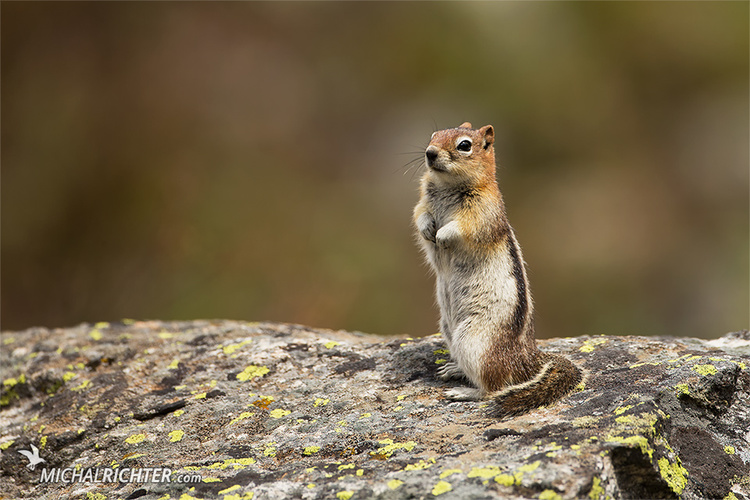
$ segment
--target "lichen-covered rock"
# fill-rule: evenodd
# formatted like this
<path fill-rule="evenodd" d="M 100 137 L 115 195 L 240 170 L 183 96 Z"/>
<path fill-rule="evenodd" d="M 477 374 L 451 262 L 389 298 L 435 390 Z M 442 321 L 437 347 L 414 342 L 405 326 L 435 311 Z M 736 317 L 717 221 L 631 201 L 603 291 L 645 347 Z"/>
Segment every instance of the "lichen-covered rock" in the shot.
<path fill-rule="evenodd" d="M 749 499 L 750 493 L 750 338 L 746 330 L 717 340 L 601 336 L 539 341 L 542 349 L 566 355 L 588 372 L 585 384 L 556 405 L 502 421 L 488 417 L 488 402 L 452 402 L 443 398 L 444 383 L 436 379 L 436 370 L 449 356 L 439 336 L 418 339 L 384 338 L 283 324 L 218 321 L 185 323 L 131 322 L 50 330 L 40 328 L 2 334 L 2 392 L 0 399 L 0 497 L 8 498 L 278 499 L 461 498 L 689 498 Z"/>

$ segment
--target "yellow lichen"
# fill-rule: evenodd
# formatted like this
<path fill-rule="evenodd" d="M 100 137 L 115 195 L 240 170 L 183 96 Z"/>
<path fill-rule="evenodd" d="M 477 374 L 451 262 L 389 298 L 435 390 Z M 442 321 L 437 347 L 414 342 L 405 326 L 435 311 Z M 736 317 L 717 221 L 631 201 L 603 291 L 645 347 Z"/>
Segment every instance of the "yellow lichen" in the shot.
<path fill-rule="evenodd" d="M 703 364 L 701 365 L 696 365 L 691 368 L 698 373 L 703 376 L 715 375 L 718 371 L 716 367 L 710 364 Z"/>
<path fill-rule="evenodd" d="M 724 447 L 725 454 L 726 453 L 731 455 L 735 454 L 736 451 L 734 447 L 729 445 L 728 445 Z"/>
<path fill-rule="evenodd" d="M 409 441 L 404 443 L 396 443 L 391 439 L 380 440 L 379 443 L 385 445 L 377 450 L 376 452 L 370 452 L 371 455 L 381 455 L 386 457 L 390 457 L 394 452 L 401 449 L 405 449 L 407 451 L 411 451 L 415 447 L 417 443 L 413 441 Z"/>
<path fill-rule="evenodd" d="M 436 462 L 434 458 L 430 458 L 428 462 L 421 459 L 417 463 L 411 464 L 407 464 L 404 470 L 406 471 L 419 470 L 423 470 L 432 467 Z"/>
<path fill-rule="evenodd" d="M 314 403 L 314 407 L 324 406 L 328 404 L 330 401 L 330 399 L 317 398 Z"/>
<path fill-rule="evenodd" d="M 90 380 L 84 380 L 81 384 L 73 388 L 70 389 L 73 391 L 82 391 L 90 387 L 92 384 Z"/>
<path fill-rule="evenodd" d="M 235 377 L 241 381 L 246 381 L 261 377 L 267 374 L 270 370 L 265 366 L 261 366 L 251 365 L 247 367 Z"/>
<path fill-rule="evenodd" d="M 495 466 L 489 466 L 485 467 L 473 467 L 467 475 L 468 478 L 478 477 L 486 479 L 496 476 L 501 473 L 499 467 Z"/>
<path fill-rule="evenodd" d="M 239 416 L 230 421 L 229 424 L 230 425 L 234 424 L 240 421 L 248 418 L 254 415 L 254 413 L 252 412 L 242 412 Z"/>
<path fill-rule="evenodd" d="M 539 500 L 562 500 L 562 497 L 557 493 L 553 490 L 549 489 L 545 489 L 547 490 L 542 491 L 539 496 Z"/>
<path fill-rule="evenodd" d="M 353 491 L 345 490 L 347 491 L 342 491 L 337 493 L 336 496 L 338 500 L 348 500 L 353 496 L 354 492 Z"/>
<path fill-rule="evenodd" d="M 463 473 L 461 469 L 447 469 L 442 472 L 439 476 L 440 479 L 443 479 L 450 476 L 450 475 Z"/>
<path fill-rule="evenodd" d="M 291 412 L 292 411 L 281 409 L 282 408 L 279 408 L 272 410 L 269 414 L 272 418 L 279 419 L 290 414 Z"/>
<path fill-rule="evenodd" d="M 499 484 L 503 485 L 504 486 L 510 486 L 514 485 L 515 481 L 515 477 L 507 474 L 501 474 L 496 476 L 495 476 L 494 480 Z"/>
<path fill-rule="evenodd" d="M 690 390 L 688 384 L 678 384 L 674 386 L 677 392 L 677 395 L 685 394 L 689 394 Z"/>
<path fill-rule="evenodd" d="M 595 340 L 588 340 L 584 341 L 584 345 L 578 350 L 585 353 L 590 353 L 594 351 L 596 347 L 603 344 L 608 341 L 605 339 L 597 339 Z"/>
<path fill-rule="evenodd" d="M 94 329 L 89 332 L 89 336 L 95 341 L 99 341 L 102 337 L 102 333 L 97 329 Z"/>
<path fill-rule="evenodd" d="M 321 448 L 318 446 L 309 446 L 304 449 L 303 454 L 306 455 L 311 455 L 316 453 L 319 452 Z"/>
<path fill-rule="evenodd" d="M 146 436 L 146 434 L 134 434 L 125 439 L 125 442 L 129 444 L 136 444 L 140 443 L 145 440 Z"/>
<path fill-rule="evenodd" d="M 174 430 L 169 433 L 170 441 L 172 442 L 176 442 L 180 441 L 183 437 L 184 435 L 184 431 L 182 430 L 176 429 L 178 430 Z"/>
<path fill-rule="evenodd" d="M 276 446 L 275 448 L 276 443 L 272 442 L 267 445 L 263 452 L 264 455 L 268 457 L 275 457 L 276 455 Z"/>
<path fill-rule="evenodd" d="M 244 346 L 251 343 L 253 341 L 250 339 L 244 341 L 227 345 L 222 348 L 224 354 L 226 355 L 230 355 L 232 354 L 239 349 Z"/>
<path fill-rule="evenodd" d="M 572 424 L 574 427 L 581 428 L 587 428 L 599 422 L 600 418 L 592 416 L 585 416 L 581 417 L 573 418 Z"/>
<path fill-rule="evenodd" d="M 598 477 L 594 477 L 592 487 L 588 497 L 592 500 L 598 500 L 602 499 L 605 495 L 605 491 L 601 484 L 601 479 Z"/>
<path fill-rule="evenodd" d="M 404 482 L 400 480 L 396 479 L 392 479 L 386 483 L 389 489 L 394 490 L 400 487 Z"/>
<path fill-rule="evenodd" d="M 337 346 L 341 344 L 340 343 L 335 341 L 328 341 L 324 343 L 324 346 L 328 349 L 332 349 L 332 348 Z"/>
<path fill-rule="evenodd" d="M 433 487 L 432 493 L 434 496 L 438 496 L 452 490 L 452 486 L 450 483 L 441 480 Z"/>
<path fill-rule="evenodd" d="M 687 484 L 687 470 L 683 468 L 679 462 L 671 463 L 665 458 L 660 458 L 657 462 L 662 478 L 666 481 L 669 486 L 677 495 L 681 494 Z"/>
<path fill-rule="evenodd" d="M 219 495 L 222 495 L 230 493 L 233 491 L 235 491 L 241 488 L 239 485 L 234 485 L 230 487 L 225 489 L 218 492 Z"/>

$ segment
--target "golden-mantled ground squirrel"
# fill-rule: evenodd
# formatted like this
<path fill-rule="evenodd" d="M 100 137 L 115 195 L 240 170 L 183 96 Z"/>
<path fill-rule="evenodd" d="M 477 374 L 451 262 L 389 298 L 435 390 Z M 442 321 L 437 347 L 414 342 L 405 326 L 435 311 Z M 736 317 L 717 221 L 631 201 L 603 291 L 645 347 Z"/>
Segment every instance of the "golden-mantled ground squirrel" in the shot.
<path fill-rule="evenodd" d="M 456 388 L 447 392 L 448 397 L 461 400 L 494 399 L 496 416 L 515 415 L 550 404 L 571 392 L 582 379 L 581 371 L 565 357 L 539 351 L 534 336 L 533 306 L 525 266 L 520 247 L 506 216 L 503 200 L 496 181 L 493 126 L 488 125 L 476 130 L 467 122 L 459 127 L 435 132 L 425 152 L 427 168 L 421 182 L 421 197 L 413 213 L 420 243 L 436 275 L 436 294 L 441 314 L 440 329 L 450 351 L 451 361 L 438 370 L 442 380 L 465 377 L 477 388 Z"/>

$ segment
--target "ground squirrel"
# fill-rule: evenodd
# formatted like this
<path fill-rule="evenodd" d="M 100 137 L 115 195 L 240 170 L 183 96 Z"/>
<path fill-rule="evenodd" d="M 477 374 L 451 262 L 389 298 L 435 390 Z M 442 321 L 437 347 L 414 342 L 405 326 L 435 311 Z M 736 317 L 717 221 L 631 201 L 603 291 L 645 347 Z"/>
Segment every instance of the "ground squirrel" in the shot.
<path fill-rule="evenodd" d="M 581 371 L 565 357 L 539 351 L 534 336 L 533 307 L 525 266 L 519 245 L 506 216 L 504 204 L 496 179 L 493 126 L 488 125 L 476 130 L 467 122 L 459 127 L 435 132 L 425 152 L 427 168 L 421 182 L 419 202 L 413 213 L 419 241 L 436 275 L 436 294 L 441 314 L 440 329 L 450 351 L 451 360 L 438 371 L 442 379 L 465 377 L 477 388 L 456 388 L 446 392 L 449 397 L 462 400 L 493 399 L 495 416 L 515 415 L 550 404 L 571 392 L 582 379 Z"/>

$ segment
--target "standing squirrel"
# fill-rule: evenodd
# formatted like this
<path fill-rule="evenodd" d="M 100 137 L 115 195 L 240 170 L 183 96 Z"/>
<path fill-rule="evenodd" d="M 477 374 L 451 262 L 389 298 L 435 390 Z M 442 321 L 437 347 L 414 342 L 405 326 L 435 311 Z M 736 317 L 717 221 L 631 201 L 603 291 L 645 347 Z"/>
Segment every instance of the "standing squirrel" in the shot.
<path fill-rule="evenodd" d="M 537 347 L 534 335 L 533 306 L 524 262 L 518 242 L 506 216 L 503 200 L 497 184 L 494 148 L 494 130 L 490 124 L 475 131 L 469 123 L 463 123 L 460 127 L 434 132 L 425 153 L 427 169 L 421 181 L 419 201 L 414 210 L 414 219 L 420 243 L 436 275 L 436 295 L 441 314 L 440 329 L 450 351 L 451 360 L 437 372 L 443 380 L 464 377 L 477 388 L 462 387 L 446 391 L 449 398 L 461 400 L 494 399 L 494 416 L 499 417 L 520 414 L 552 403 L 571 392 L 582 380 L 581 371 L 569 360 L 561 356 L 542 352 Z"/>

